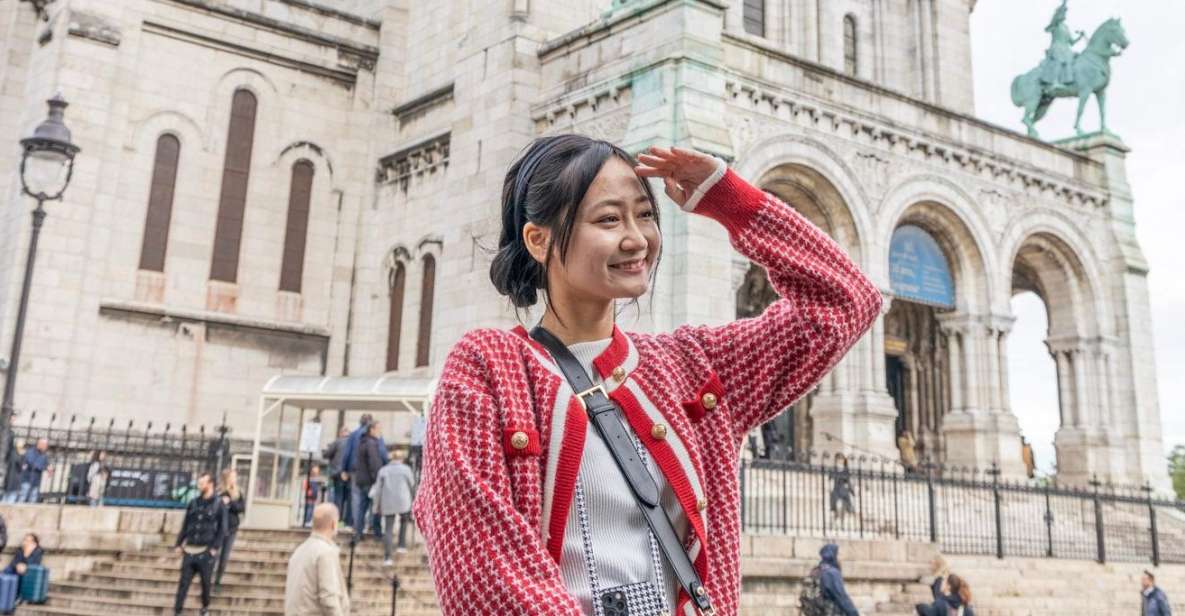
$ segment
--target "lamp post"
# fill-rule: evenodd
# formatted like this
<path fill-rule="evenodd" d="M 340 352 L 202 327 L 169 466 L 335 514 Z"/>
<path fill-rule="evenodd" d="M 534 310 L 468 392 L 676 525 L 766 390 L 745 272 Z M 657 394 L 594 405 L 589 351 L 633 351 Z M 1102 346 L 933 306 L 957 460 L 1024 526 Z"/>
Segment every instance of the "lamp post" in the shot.
<path fill-rule="evenodd" d="M 70 131 L 63 122 L 64 109 L 69 105 L 59 94 L 47 101 L 49 109 L 47 118 L 37 126 L 32 135 L 20 141 L 23 151 L 20 167 L 20 176 L 23 193 L 37 199 L 37 207 L 32 212 L 33 224 L 13 338 L 0 410 L 0 458 L 4 463 L 0 470 L 0 486 L 6 481 L 11 451 L 15 385 L 19 370 L 20 355 L 37 246 L 41 228 L 46 215 L 43 202 L 60 199 L 71 179 L 74 159 L 80 148 L 72 143 Z"/>

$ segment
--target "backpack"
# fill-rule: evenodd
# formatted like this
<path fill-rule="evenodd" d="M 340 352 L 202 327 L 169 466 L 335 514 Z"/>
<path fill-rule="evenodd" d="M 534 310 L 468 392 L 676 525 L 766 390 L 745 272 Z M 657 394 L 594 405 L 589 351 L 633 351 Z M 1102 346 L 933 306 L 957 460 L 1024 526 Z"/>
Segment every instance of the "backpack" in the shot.
<path fill-rule="evenodd" d="M 825 596 L 821 584 L 821 569 L 817 565 L 801 582 L 801 588 L 799 598 L 799 605 L 802 616 L 838 616 L 840 612 L 838 607 Z"/>

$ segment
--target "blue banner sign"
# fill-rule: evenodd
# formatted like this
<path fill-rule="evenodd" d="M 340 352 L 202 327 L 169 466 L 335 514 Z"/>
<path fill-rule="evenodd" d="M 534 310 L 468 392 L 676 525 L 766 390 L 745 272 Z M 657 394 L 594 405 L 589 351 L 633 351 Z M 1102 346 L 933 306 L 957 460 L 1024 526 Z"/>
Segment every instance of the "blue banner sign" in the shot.
<path fill-rule="evenodd" d="M 942 308 L 955 308 L 954 287 L 948 261 L 934 238 L 922 228 L 912 225 L 902 225 L 894 231 L 891 242 L 889 260 L 891 289 L 896 297 Z"/>

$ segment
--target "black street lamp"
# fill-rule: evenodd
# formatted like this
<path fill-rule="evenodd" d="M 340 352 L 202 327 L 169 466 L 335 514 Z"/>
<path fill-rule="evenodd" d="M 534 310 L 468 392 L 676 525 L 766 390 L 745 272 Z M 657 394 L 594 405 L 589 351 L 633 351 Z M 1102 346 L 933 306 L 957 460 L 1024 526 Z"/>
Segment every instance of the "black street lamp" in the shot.
<path fill-rule="evenodd" d="M 48 100 L 48 117 L 34 129 L 33 135 L 20 141 L 23 151 L 20 168 L 20 175 L 23 192 L 37 200 L 37 208 L 32 212 L 33 224 L 23 282 L 0 410 L 0 459 L 6 463 L 0 469 L 0 486 L 7 480 L 8 462 L 11 452 L 15 386 L 18 373 L 21 348 L 36 253 L 40 232 L 46 213 L 43 207 L 45 201 L 59 200 L 71 180 L 74 158 L 81 148 L 72 143 L 70 130 L 63 124 L 63 113 L 68 103 L 59 94 Z"/>

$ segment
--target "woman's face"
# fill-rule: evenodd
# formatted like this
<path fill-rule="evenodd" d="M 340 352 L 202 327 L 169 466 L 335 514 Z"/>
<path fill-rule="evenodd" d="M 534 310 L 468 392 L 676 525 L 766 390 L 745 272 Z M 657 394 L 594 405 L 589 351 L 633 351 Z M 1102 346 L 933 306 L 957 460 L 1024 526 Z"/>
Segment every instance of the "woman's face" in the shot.
<path fill-rule="evenodd" d="M 641 181 L 628 163 L 615 156 L 605 162 L 578 207 L 566 259 L 563 263 L 559 257 L 559 247 L 555 245 L 549 273 L 552 301 L 600 302 L 641 297 L 648 289 L 650 276 L 660 251 L 661 237 L 656 218 L 656 207 L 643 189 Z M 528 231 L 528 247 L 533 243 Z"/>

